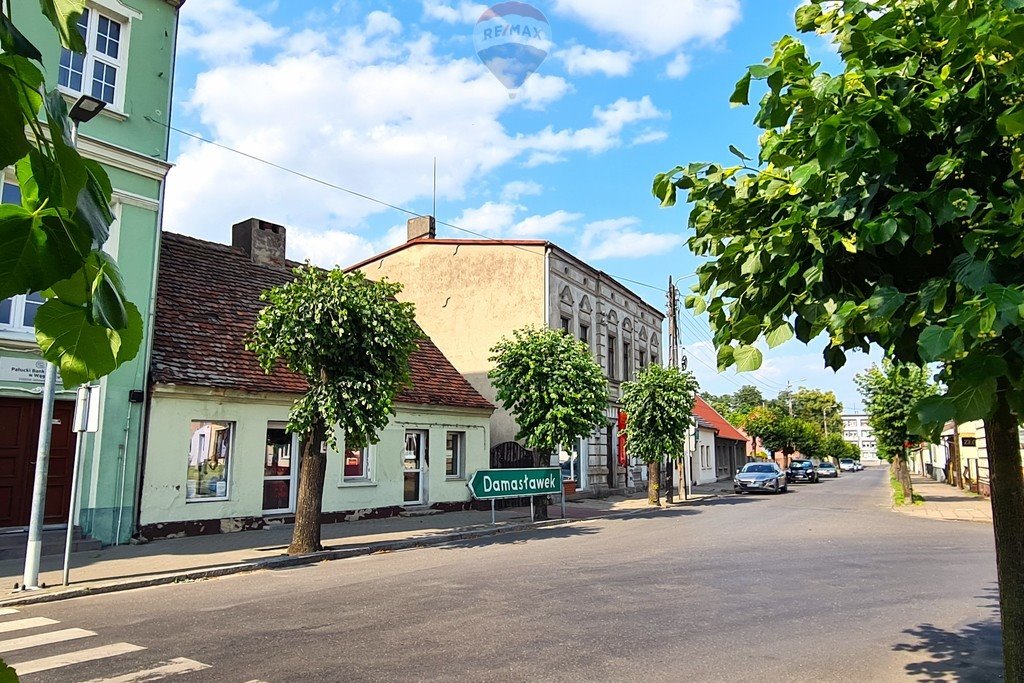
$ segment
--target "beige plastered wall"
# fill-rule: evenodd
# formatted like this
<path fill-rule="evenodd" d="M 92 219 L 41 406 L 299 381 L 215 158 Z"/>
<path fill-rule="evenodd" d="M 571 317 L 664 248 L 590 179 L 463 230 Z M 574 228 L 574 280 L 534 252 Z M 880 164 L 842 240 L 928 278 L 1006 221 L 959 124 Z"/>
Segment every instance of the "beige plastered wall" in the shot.
<path fill-rule="evenodd" d="M 496 444 L 516 439 L 517 428 L 511 415 L 501 407 L 487 375 L 492 366 L 489 360 L 492 348 L 513 330 L 529 325 L 544 326 L 545 246 L 451 244 L 420 242 L 361 267 L 367 277 L 374 280 L 384 279 L 401 283 L 404 288 L 398 298 L 416 304 L 416 320 L 458 371 L 486 398 L 499 407 L 491 418 L 491 441 Z"/>
<path fill-rule="evenodd" d="M 152 401 L 144 474 L 140 524 L 144 525 L 164 522 L 257 517 L 262 516 L 263 470 L 268 422 L 286 422 L 292 397 L 270 394 L 246 394 L 197 389 L 156 388 Z M 381 434 L 379 442 L 370 448 L 371 481 L 355 484 L 343 483 L 343 459 L 341 453 L 329 452 L 323 504 L 324 512 L 353 511 L 403 505 L 403 455 L 406 429 L 425 430 L 428 434 L 427 504 L 469 501 L 465 474 L 489 467 L 489 411 L 456 409 L 397 404 L 395 416 Z M 229 463 L 228 500 L 186 502 L 186 479 L 190 429 L 192 420 L 233 422 L 235 428 Z M 445 473 L 446 431 L 466 432 L 466 459 L 462 477 L 448 478 Z"/>

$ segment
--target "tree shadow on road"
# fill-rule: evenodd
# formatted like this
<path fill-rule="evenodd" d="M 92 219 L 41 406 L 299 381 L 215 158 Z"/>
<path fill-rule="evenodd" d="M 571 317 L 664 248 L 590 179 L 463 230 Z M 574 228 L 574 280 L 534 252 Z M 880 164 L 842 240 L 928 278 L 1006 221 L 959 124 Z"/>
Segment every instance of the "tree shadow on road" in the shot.
<path fill-rule="evenodd" d="M 901 643 L 894 646 L 893 651 L 925 654 L 927 659 L 905 665 L 905 670 L 914 680 L 923 682 L 938 681 L 990 682 L 1003 680 L 1001 632 L 998 610 L 998 589 L 994 587 L 978 598 L 993 612 L 993 616 L 963 626 L 955 631 L 943 629 L 931 624 L 923 624 L 903 631 L 917 642 Z"/>
<path fill-rule="evenodd" d="M 439 550 L 453 550 L 504 545 L 520 545 L 535 541 L 589 536 L 598 533 L 597 529 L 573 525 L 507 533 L 498 533 L 495 535 L 454 541 L 434 546 Z"/>

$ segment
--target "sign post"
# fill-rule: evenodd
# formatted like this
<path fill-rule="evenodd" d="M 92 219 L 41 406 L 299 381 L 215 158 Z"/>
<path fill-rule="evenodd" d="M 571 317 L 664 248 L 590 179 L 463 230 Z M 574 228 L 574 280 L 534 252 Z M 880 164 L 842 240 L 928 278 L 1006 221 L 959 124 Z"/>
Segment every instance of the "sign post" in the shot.
<path fill-rule="evenodd" d="M 560 467 L 544 468 L 477 470 L 466 484 L 475 500 L 490 500 L 492 508 L 492 524 L 496 522 L 494 505 L 496 500 L 525 497 L 529 497 L 531 504 L 531 519 L 535 518 L 533 500 L 535 496 L 546 495 L 561 495 L 562 518 L 565 517 L 564 489 Z"/>
<path fill-rule="evenodd" d="M 70 555 L 73 542 L 74 524 L 78 503 L 78 487 L 79 483 L 81 451 L 85 433 L 98 433 L 100 406 L 99 398 L 100 386 L 79 385 L 73 427 L 76 436 L 76 445 L 72 472 L 71 495 L 66 535 L 63 570 L 63 586 L 69 586 L 70 562 Z"/>

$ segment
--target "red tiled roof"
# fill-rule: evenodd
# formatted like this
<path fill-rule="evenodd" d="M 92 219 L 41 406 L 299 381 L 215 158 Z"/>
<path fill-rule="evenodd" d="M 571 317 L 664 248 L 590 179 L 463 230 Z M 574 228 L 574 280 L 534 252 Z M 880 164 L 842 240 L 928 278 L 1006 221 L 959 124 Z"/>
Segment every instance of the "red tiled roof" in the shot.
<path fill-rule="evenodd" d="M 308 387 L 304 378 L 279 366 L 270 376 L 263 372 L 253 353 L 245 349 L 244 342 L 264 304 L 258 299 L 263 290 L 283 284 L 292 278 L 289 270 L 254 264 L 241 249 L 164 231 L 162 238 L 151 373 L 153 382 L 260 392 L 302 394 Z M 410 358 L 411 385 L 399 393 L 395 400 L 403 403 L 493 410 L 494 406 L 474 389 L 429 339 L 424 339 Z"/>
<path fill-rule="evenodd" d="M 724 439 L 743 441 L 747 440 L 745 436 L 716 411 L 712 406 L 699 396 L 697 395 L 693 412 L 698 418 L 711 424 L 717 431 L 719 436 Z"/>

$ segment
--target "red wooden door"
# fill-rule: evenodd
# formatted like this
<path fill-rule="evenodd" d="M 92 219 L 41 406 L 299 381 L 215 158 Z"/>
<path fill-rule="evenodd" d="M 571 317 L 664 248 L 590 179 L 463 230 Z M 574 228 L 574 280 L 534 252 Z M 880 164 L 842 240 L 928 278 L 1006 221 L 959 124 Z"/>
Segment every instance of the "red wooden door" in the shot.
<path fill-rule="evenodd" d="M 0 527 L 26 526 L 30 517 L 41 404 L 40 400 L 0 398 Z M 50 460 L 44 521 L 51 524 L 66 521 L 71 492 L 70 486 L 76 438 L 72 430 L 74 403 L 58 400 L 54 406 L 53 424 L 51 438 Z"/>

